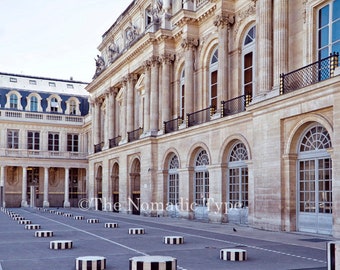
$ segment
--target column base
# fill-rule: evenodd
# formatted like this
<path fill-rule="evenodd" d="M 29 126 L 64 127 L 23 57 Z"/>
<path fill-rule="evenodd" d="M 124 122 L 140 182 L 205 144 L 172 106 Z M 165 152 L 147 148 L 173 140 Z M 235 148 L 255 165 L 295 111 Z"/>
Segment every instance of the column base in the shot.
<path fill-rule="evenodd" d="M 22 200 L 21 203 L 21 207 L 28 207 L 28 205 L 27 200 Z"/>
<path fill-rule="evenodd" d="M 49 202 L 47 201 L 43 201 L 43 207 L 45 208 L 49 208 Z"/>
<path fill-rule="evenodd" d="M 65 201 L 63 205 L 64 208 L 70 208 L 70 202 L 69 201 Z"/>

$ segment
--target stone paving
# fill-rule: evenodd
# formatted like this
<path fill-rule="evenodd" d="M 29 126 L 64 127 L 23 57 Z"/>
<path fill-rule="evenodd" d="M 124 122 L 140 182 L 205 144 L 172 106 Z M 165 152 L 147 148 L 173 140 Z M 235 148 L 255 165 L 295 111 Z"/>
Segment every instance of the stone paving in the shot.
<path fill-rule="evenodd" d="M 26 270 L 39 269 L 57 270 L 76 269 L 76 259 L 85 256 L 95 256 L 104 257 L 106 261 L 106 269 L 128 270 L 130 258 L 145 256 L 158 256 L 176 258 L 177 270 L 218 270 L 222 269 L 269 270 L 322 270 L 327 269 L 327 254 L 326 250 L 327 242 L 337 240 L 329 236 L 311 234 L 276 232 L 265 231 L 231 224 L 216 224 L 164 217 L 149 217 L 97 211 L 83 211 L 79 209 L 33 208 L 16 208 L 10 209 L 2 208 L 0 215 L 0 270 Z M 246 251 L 246 260 L 240 261 L 220 260 L 220 251 L 224 249 L 236 251 L 241 250 Z M 174 242 L 165 244 L 165 240 Z"/>

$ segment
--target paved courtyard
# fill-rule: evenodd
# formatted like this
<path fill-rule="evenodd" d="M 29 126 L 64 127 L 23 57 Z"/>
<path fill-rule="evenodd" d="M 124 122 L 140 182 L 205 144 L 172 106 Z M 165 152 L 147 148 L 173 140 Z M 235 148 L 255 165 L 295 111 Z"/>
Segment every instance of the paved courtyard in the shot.
<path fill-rule="evenodd" d="M 76 258 L 82 256 L 104 256 L 106 260 L 106 269 L 112 269 L 125 270 L 129 269 L 129 258 L 139 256 L 154 255 L 169 256 L 177 258 L 177 270 L 220 270 L 224 269 L 265 270 L 316 270 L 327 269 L 327 259 L 326 248 L 327 242 L 335 239 L 328 236 L 264 231 L 241 226 L 226 224 L 215 224 L 163 217 L 147 217 L 99 211 L 84 211 L 75 208 L 69 209 L 57 209 L 16 208 L 4 209 L 0 214 L 0 270 L 28 270 L 37 269 L 60 270 L 75 269 Z M 218 257 L 220 250 L 225 248 L 239 248 L 247 251 L 247 260 L 237 262 L 222 260 Z M 14 219 L 6 211 L 10 211 L 27 220 L 31 220 L 32 224 L 39 224 L 41 229 L 31 230 L 25 229 L 25 225 Z M 73 246 L 69 249 L 50 249 L 50 242 L 55 240 L 72 240 Z M 184 237 L 184 243 L 175 245 L 164 244 L 164 236 L 180 236 Z M 53 231 L 53 237 L 35 237 L 35 231 Z M 141 228 L 145 229 L 145 234 L 129 234 L 130 228 Z M 118 228 L 105 228 L 104 223 L 118 223 Z M 99 223 L 88 223 L 88 219 L 98 219 Z M 85 218 L 77 221 L 74 216 L 82 216 Z"/>

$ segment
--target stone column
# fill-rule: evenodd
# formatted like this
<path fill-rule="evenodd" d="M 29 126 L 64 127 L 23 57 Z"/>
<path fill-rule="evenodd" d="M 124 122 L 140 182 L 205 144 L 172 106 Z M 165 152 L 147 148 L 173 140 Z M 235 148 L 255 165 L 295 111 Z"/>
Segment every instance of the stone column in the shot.
<path fill-rule="evenodd" d="M 257 0 L 256 19 L 257 22 L 256 27 L 256 42 L 257 62 L 256 60 L 258 66 L 256 80 L 257 78 L 257 87 L 255 87 L 255 98 L 258 96 L 262 96 L 272 89 L 273 83 L 273 63 L 273 50 L 272 29 L 273 17 L 272 0 Z"/>
<path fill-rule="evenodd" d="M 101 142 L 101 124 L 100 120 L 101 120 L 100 114 L 101 100 L 97 98 L 94 103 L 94 108 L 93 119 L 92 124 L 93 122 L 93 133 L 94 145 L 100 144 Z"/>
<path fill-rule="evenodd" d="M 44 186 L 43 203 L 43 207 L 49 207 L 48 194 L 49 196 L 48 191 L 48 187 L 49 183 L 48 179 L 49 175 L 49 169 L 50 168 L 46 167 L 44 169 Z"/>
<path fill-rule="evenodd" d="M 185 96 L 184 107 L 185 115 L 194 111 L 194 51 L 195 49 L 198 45 L 198 40 L 193 38 L 184 38 L 181 45 L 185 52 Z"/>
<path fill-rule="evenodd" d="M 64 196 L 64 205 L 62 205 L 66 208 L 69 208 L 70 207 L 69 194 L 69 168 L 65 168 L 65 179 Z"/>
<path fill-rule="evenodd" d="M 123 91 L 123 96 L 121 100 L 120 101 L 121 106 L 120 117 L 120 126 L 121 134 L 122 138 L 121 143 L 127 142 L 127 101 L 127 84 L 126 77 L 125 79 L 124 77 L 122 82 L 124 90 Z"/>
<path fill-rule="evenodd" d="M 273 33 L 274 43 L 273 63 L 274 65 L 273 69 L 274 89 L 279 89 L 280 81 L 280 73 L 287 73 L 288 55 L 288 17 L 288 1 L 284 0 L 274 0 L 274 20 L 273 18 L 274 23 L 273 27 L 274 27 Z"/>
<path fill-rule="evenodd" d="M 234 22 L 234 16 L 230 14 L 226 15 L 218 15 L 215 21 L 214 20 L 214 24 L 218 29 L 218 81 L 217 85 L 218 89 L 217 97 L 217 101 L 218 107 L 221 103 L 221 101 L 228 99 L 228 83 L 229 79 L 228 64 L 229 60 L 228 53 L 229 51 L 228 46 L 228 36 L 230 27 Z M 218 112 L 219 112 L 219 108 L 216 108 Z"/>
<path fill-rule="evenodd" d="M 1 166 L 0 169 L 0 206 L 2 207 L 6 207 L 5 202 L 5 168 L 6 168 L 5 166 Z"/>
<path fill-rule="evenodd" d="M 135 81 L 137 78 L 136 74 L 132 74 L 132 73 L 128 75 L 125 80 L 127 81 L 127 103 L 126 107 L 127 113 L 126 111 L 127 123 L 127 132 L 130 132 L 134 130 L 134 87 Z"/>
<path fill-rule="evenodd" d="M 148 133 L 150 130 L 150 92 L 151 72 L 151 65 L 150 61 L 146 61 L 144 62 L 145 78 L 144 82 L 145 90 L 145 95 L 144 114 L 144 124 L 143 129 L 144 127 L 144 133 Z"/>
<path fill-rule="evenodd" d="M 151 83 L 150 104 L 150 129 L 151 135 L 155 135 L 158 133 L 159 127 L 159 59 L 157 56 L 153 56 L 151 60 Z"/>
<path fill-rule="evenodd" d="M 161 60 L 162 64 L 162 97 L 161 101 L 162 115 L 162 123 L 164 123 L 164 121 L 169 121 L 171 117 L 171 113 L 170 108 L 171 110 L 170 95 L 170 68 L 171 64 L 174 60 L 174 55 L 168 54 L 163 54 Z"/>
<path fill-rule="evenodd" d="M 28 206 L 27 199 L 27 167 L 22 167 L 22 196 L 21 207 L 26 207 Z"/>

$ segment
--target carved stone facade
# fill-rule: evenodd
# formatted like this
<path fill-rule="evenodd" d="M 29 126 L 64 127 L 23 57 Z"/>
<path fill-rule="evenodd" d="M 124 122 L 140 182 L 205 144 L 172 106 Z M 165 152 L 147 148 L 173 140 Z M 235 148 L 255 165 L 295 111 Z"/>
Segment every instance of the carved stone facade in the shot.
<path fill-rule="evenodd" d="M 338 56 L 320 57 L 326 51 L 336 49 L 340 40 L 334 32 L 336 42 L 325 40 L 327 46 L 318 48 L 317 37 L 325 39 L 318 25 L 318 16 L 328 7 L 332 10 L 337 1 L 238 0 L 234 1 L 224 0 L 194 1 L 162 1 L 164 6 L 158 6 L 158 19 L 148 18 L 154 7 L 155 1 L 134 1 L 105 34 L 99 48 L 103 59 L 111 59 L 103 70 L 86 88 L 94 100 L 99 99 L 101 103 L 92 103 L 92 125 L 93 147 L 89 157 L 88 198 L 101 198 L 102 210 L 116 210 L 128 214 L 163 215 L 216 222 L 236 222 L 263 229 L 310 232 L 314 233 L 340 235 L 340 190 L 338 181 L 340 169 L 340 141 L 336 136 L 340 131 L 339 117 L 340 109 L 340 78 L 337 74 Z M 132 39 L 126 39 L 125 33 L 132 25 L 138 25 L 138 34 Z M 114 58 L 107 52 L 113 41 L 120 48 Z M 324 62 L 329 69 L 317 69 Z M 113 88 L 117 95 L 109 95 Z M 305 16 L 301 16 L 301 10 L 305 10 Z M 340 16 L 335 10 L 334 17 Z"/>

